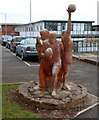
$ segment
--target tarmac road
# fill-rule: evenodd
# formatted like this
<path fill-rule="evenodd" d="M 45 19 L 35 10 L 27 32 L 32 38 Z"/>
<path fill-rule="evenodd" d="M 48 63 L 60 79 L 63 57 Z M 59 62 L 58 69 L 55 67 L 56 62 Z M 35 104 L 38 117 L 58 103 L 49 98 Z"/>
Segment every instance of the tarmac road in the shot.
<path fill-rule="evenodd" d="M 39 63 L 36 62 L 34 57 L 34 62 L 31 63 L 35 65 L 29 66 L 28 63 L 21 60 L 17 57 L 9 50 L 4 47 L 2 47 L 2 83 L 13 83 L 22 82 L 26 82 L 34 80 L 36 80 L 37 82 L 38 78 L 38 74 L 37 76 L 38 72 Z"/>
<path fill-rule="evenodd" d="M 14 54 L 4 47 L 1 46 L 0 47 L 2 47 L 2 83 L 13 83 L 22 82 L 26 82 L 34 80 L 34 81 L 38 81 L 38 74 L 39 62 L 36 60 L 34 59 L 32 62 L 31 60 L 26 62 L 22 61 L 21 59 L 16 57 L 15 54 Z M 76 60 L 73 60 L 73 63 L 71 64 L 70 73 L 68 77 L 68 81 L 71 81 L 85 86 L 86 88 L 87 86 L 88 92 L 89 92 L 94 95 L 97 96 L 97 90 L 98 92 L 97 83 L 97 67 L 98 66 L 91 64 Z M 94 108 L 84 113 L 77 117 L 79 118 L 97 118 L 97 107 L 94 107 Z M 93 120 L 95 119 L 91 119 Z"/>

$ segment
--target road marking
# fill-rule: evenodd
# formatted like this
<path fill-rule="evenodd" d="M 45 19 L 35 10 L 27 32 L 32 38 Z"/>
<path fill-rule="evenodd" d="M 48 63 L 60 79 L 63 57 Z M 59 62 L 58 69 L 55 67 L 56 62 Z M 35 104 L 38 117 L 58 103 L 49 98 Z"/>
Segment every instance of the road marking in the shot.
<path fill-rule="evenodd" d="M 31 66 L 30 64 L 25 61 L 23 61 L 26 65 Z"/>
<path fill-rule="evenodd" d="M 77 117 L 81 114 L 93 108 L 98 105 L 99 105 L 98 97 L 92 94 L 90 95 L 94 97 L 97 99 L 97 102 L 87 108 L 84 109 L 76 114 L 72 119 L 76 118 Z M 88 94 L 89 94 L 89 93 L 88 92 Z"/>
<path fill-rule="evenodd" d="M 33 66 L 40 66 L 40 64 L 33 64 L 35 65 L 30 65 Z"/>
<path fill-rule="evenodd" d="M 25 64 L 31 67 L 32 66 L 39 66 L 41 65 L 37 64 L 32 65 L 25 61 L 23 61 Z"/>
<path fill-rule="evenodd" d="M 18 59 L 22 61 L 22 60 L 18 55 L 17 57 Z"/>
<path fill-rule="evenodd" d="M 77 117 L 81 114 L 93 108 L 99 104 L 99 102 L 96 103 L 83 110 L 77 113 L 73 118 L 73 119 Z"/>
<path fill-rule="evenodd" d="M 11 52 L 14 56 L 16 56 L 15 53 Z"/>
<path fill-rule="evenodd" d="M 18 59 L 22 61 L 22 59 L 18 56 L 16 56 L 16 54 L 12 52 L 8 49 L 6 47 L 2 46 L 2 47 L 8 51 L 13 55 L 17 57 Z M 33 66 L 41 66 L 39 64 L 33 65 L 32 65 L 25 61 L 23 61 L 26 65 L 30 67 Z"/>
<path fill-rule="evenodd" d="M 2 46 L 2 47 L 8 51 L 13 55 L 17 57 L 18 59 L 22 61 L 22 59 L 18 56 L 16 56 L 16 54 L 12 52 L 8 49 L 6 47 Z M 30 67 L 33 66 L 39 66 L 39 64 L 31 65 L 27 62 L 25 61 L 23 61 L 26 65 Z"/>

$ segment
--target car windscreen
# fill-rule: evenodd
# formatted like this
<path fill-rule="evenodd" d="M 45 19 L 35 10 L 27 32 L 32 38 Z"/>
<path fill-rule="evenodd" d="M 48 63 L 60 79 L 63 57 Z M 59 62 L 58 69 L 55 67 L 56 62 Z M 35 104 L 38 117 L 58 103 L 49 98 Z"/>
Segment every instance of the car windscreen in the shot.
<path fill-rule="evenodd" d="M 5 40 L 12 40 L 12 36 L 6 35 L 5 35 L 0 38 L 3 38 Z"/>
<path fill-rule="evenodd" d="M 30 45 L 36 45 L 36 39 L 26 39 L 25 44 Z"/>
<path fill-rule="evenodd" d="M 21 37 L 18 37 L 20 38 L 15 38 L 14 41 L 16 42 L 20 42 L 23 41 L 21 40 L 25 38 Z"/>

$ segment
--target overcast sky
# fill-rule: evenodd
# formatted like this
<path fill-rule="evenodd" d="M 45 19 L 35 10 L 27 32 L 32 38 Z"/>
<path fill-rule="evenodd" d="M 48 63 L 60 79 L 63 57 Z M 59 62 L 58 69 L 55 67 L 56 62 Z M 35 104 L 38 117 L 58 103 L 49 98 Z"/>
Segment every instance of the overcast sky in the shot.
<path fill-rule="evenodd" d="M 66 8 L 68 8 L 68 5 L 71 4 L 75 4 L 77 8 L 76 13 L 75 11 L 72 15 L 72 20 L 91 21 L 95 21 L 95 24 L 97 24 L 97 1 L 99 0 L 31 0 L 31 2 L 32 10 L 31 8 L 32 14 L 32 22 L 42 20 L 67 20 L 68 15 L 66 11 Z M 29 23 L 30 19 L 30 0 L 0 0 L 0 16 L 0 23 L 5 22 L 5 15 L 6 12 L 6 19 L 7 23 Z M 4 14 L 1 14 L 1 13 L 5 13 Z"/>

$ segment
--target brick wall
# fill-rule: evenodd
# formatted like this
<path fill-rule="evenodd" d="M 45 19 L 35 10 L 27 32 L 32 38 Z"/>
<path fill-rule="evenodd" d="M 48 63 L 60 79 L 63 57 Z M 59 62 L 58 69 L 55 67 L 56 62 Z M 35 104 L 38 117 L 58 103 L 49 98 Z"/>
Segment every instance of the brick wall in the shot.
<path fill-rule="evenodd" d="M 8 35 L 15 36 L 19 36 L 19 32 L 15 32 L 14 30 L 15 26 L 13 25 L 2 25 L 2 31 L 0 36 L 3 35 Z"/>

